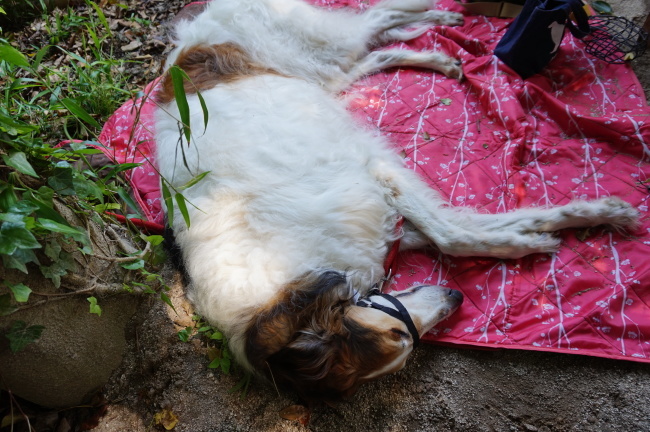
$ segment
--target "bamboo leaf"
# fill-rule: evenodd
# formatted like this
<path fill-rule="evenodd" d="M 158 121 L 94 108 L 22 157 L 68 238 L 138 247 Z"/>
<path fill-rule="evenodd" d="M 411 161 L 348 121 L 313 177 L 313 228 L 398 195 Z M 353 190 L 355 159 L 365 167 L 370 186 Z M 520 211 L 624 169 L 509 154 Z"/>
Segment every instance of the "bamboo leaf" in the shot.
<path fill-rule="evenodd" d="M 206 171 L 196 176 L 187 183 L 184 185 L 178 188 L 178 190 L 183 190 L 187 189 L 201 181 L 202 179 L 210 173 L 210 171 Z"/>
<path fill-rule="evenodd" d="M 47 54 L 51 47 L 51 45 L 46 45 L 39 49 L 39 50 L 34 57 L 32 64 L 32 67 L 35 71 L 39 67 L 45 55 Z"/>
<path fill-rule="evenodd" d="M 190 111 L 184 87 L 184 80 L 186 76 L 185 72 L 177 66 L 172 66 L 169 71 L 171 77 L 176 101 L 181 119 L 183 132 L 189 146 L 191 133 L 190 124 Z"/>
<path fill-rule="evenodd" d="M 65 98 L 60 101 L 74 116 L 83 121 L 98 129 L 101 129 L 101 125 L 93 118 L 92 118 L 88 112 L 84 109 L 75 101 L 69 98 Z"/>
<path fill-rule="evenodd" d="M 181 213 L 188 228 L 190 227 L 190 216 L 187 207 L 185 197 L 181 194 L 176 192 L 175 197 L 176 201 L 178 205 L 179 210 Z"/>
<path fill-rule="evenodd" d="M 0 59 L 9 63 L 15 66 L 20 67 L 24 69 L 32 69 L 25 55 L 8 44 L 2 44 L 0 47 Z"/>
<path fill-rule="evenodd" d="M 208 110 L 207 105 L 203 97 L 199 91 L 197 89 L 197 96 L 199 100 L 201 107 L 203 115 L 204 123 L 204 134 L 207 129 L 207 126 L 209 121 Z"/>
<path fill-rule="evenodd" d="M 161 179 L 161 190 L 164 202 L 167 209 L 168 224 L 170 227 L 173 226 L 173 218 L 174 206 L 172 197 L 164 179 Z"/>

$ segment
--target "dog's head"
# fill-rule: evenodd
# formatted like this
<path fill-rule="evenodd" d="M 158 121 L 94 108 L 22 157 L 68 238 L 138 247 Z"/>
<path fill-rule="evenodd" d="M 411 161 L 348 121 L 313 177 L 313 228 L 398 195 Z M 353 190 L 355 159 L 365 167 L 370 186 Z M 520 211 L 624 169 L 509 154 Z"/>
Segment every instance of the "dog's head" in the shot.
<path fill-rule="evenodd" d="M 279 296 L 274 304 L 257 312 L 246 333 L 246 355 L 252 365 L 276 384 L 290 387 L 309 402 L 333 402 L 351 396 L 363 383 L 401 369 L 421 336 L 456 310 L 462 301 L 462 294 L 457 291 L 435 286 L 420 286 L 396 293 L 391 299 L 377 293 L 371 295 L 357 305 L 344 274 L 332 270 L 316 274 L 310 274 L 293 283 Z"/>

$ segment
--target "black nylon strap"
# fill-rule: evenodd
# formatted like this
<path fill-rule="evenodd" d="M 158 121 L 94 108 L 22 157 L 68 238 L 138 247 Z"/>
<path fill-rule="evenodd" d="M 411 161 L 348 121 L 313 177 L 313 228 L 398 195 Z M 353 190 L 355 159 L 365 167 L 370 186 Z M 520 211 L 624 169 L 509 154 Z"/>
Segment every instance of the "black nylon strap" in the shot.
<path fill-rule="evenodd" d="M 370 293 L 368 298 L 362 299 L 357 302 L 357 306 L 370 307 L 379 310 L 401 321 L 405 324 L 413 339 L 413 348 L 416 348 L 419 344 L 419 335 L 409 313 L 399 300 L 392 296 L 391 295 L 382 293 L 377 290 L 370 291 Z M 369 297 L 373 296 L 379 296 L 385 299 L 395 306 L 397 310 L 372 302 Z"/>

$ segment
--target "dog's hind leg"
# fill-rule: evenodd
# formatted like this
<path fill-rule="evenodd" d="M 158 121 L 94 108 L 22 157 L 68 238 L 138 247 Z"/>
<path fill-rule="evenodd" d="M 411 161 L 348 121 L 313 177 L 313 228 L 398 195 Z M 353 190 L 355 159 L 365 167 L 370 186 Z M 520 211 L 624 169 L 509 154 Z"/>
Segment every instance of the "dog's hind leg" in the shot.
<path fill-rule="evenodd" d="M 634 228 L 638 222 L 638 212 L 629 204 L 616 197 L 609 197 L 591 201 L 574 201 L 566 205 L 548 208 L 525 208 L 502 214 L 475 214 L 474 219 L 475 223 L 483 229 L 491 231 L 515 230 L 522 233 L 535 232 L 552 232 L 567 228 L 590 227 L 607 224 L 618 230 Z"/>
<path fill-rule="evenodd" d="M 555 252 L 559 246 L 561 240 L 547 233 L 567 228 L 588 227 L 606 224 L 620 230 L 634 228 L 638 222 L 638 212 L 629 204 L 617 198 L 613 197 L 592 201 L 576 201 L 566 205 L 550 208 L 527 208 L 501 214 L 479 214 L 470 209 L 453 208 L 445 204 L 440 197 L 412 171 L 394 166 L 388 163 L 381 162 L 371 167 L 371 172 L 386 189 L 387 201 L 393 206 L 425 236 L 429 238 L 442 252 L 456 256 L 489 256 L 501 258 L 518 258 L 529 254 Z M 406 247 L 413 247 L 423 244 L 423 239 L 415 233 L 408 233 Z"/>
<path fill-rule="evenodd" d="M 464 19 L 462 14 L 453 12 L 436 10 L 428 10 L 432 5 L 432 1 L 412 0 L 408 1 L 402 0 L 389 0 L 381 2 L 368 10 L 363 15 L 364 21 L 373 29 L 376 36 L 381 38 L 383 33 L 392 29 L 415 24 L 428 24 L 454 26 L 463 25 Z"/>
<path fill-rule="evenodd" d="M 518 258 L 529 254 L 554 252 L 559 248 L 560 240 L 546 233 L 522 232 L 507 228 L 493 231 L 483 228 L 475 217 L 479 215 L 469 210 L 451 208 L 425 183 L 413 172 L 400 166 L 382 161 L 375 161 L 376 163 L 369 165 L 370 171 L 385 189 L 387 202 L 401 214 L 444 253 L 456 256 L 488 256 L 502 258 Z M 422 243 L 422 238 L 412 237 L 413 243 Z"/>
<path fill-rule="evenodd" d="M 394 49 L 372 52 L 360 60 L 348 74 L 351 82 L 359 78 L 388 68 L 405 66 L 426 68 L 440 72 L 451 78 L 462 79 L 462 74 L 461 61 L 439 52 L 418 52 L 406 50 Z"/>

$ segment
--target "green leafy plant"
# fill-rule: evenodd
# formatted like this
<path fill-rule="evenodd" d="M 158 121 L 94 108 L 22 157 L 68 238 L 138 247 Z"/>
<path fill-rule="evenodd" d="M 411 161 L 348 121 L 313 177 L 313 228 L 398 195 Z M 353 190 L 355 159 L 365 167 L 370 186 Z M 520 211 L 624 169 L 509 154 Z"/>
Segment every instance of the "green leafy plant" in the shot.
<path fill-rule="evenodd" d="M 207 346 L 208 357 L 210 361 L 208 368 L 215 369 L 219 369 L 225 374 L 229 374 L 232 363 L 232 355 L 228 348 L 227 341 L 223 333 L 203 320 L 201 316 L 195 314 L 192 318 L 195 324 L 191 326 L 186 327 L 178 332 L 179 339 L 184 342 L 188 342 L 193 339 L 197 339 Z"/>
<path fill-rule="evenodd" d="M 92 223 L 107 230 L 107 209 L 128 214 L 137 207 L 131 198 L 121 174 L 139 164 L 106 165 L 102 176 L 92 167 L 87 158 L 100 153 L 96 139 L 103 122 L 124 101 L 131 96 L 125 77 L 119 71 L 125 61 L 112 58 L 107 42 L 112 35 L 102 11 L 93 1 L 86 1 L 93 14 L 83 17 L 71 9 L 47 18 L 50 44 L 21 52 L 6 40 L 0 39 L 0 174 L 0 257 L 4 269 L 30 274 L 35 271 L 51 281 L 55 288 L 61 288 L 65 278 L 74 278 L 75 256 L 85 256 L 117 264 L 135 275 L 118 288 L 90 282 L 86 288 L 62 292 L 57 298 L 73 295 L 85 295 L 89 303 L 89 312 L 101 316 L 100 294 L 120 292 L 155 293 L 169 303 L 162 277 L 151 271 L 151 266 L 162 262 L 161 236 L 145 236 L 133 230 L 130 239 L 131 243 L 144 245 L 141 250 L 126 250 L 116 256 L 103 256 L 94 250 L 87 226 Z M 43 295 L 25 284 L 0 280 L 0 317 L 44 303 Z M 21 349 L 39 337 L 44 329 L 15 320 L 5 337 L 9 340 L 12 351 Z M 78 32 L 84 57 L 52 44 Z M 62 54 L 71 60 L 57 67 L 49 60 Z M 64 138 L 74 140 L 63 146 L 56 145 Z"/>
<path fill-rule="evenodd" d="M 191 318 L 194 322 L 194 326 L 188 326 L 178 331 L 178 336 L 181 341 L 186 342 L 193 340 L 199 340 L 206 348 L 206 352 L 209 363 L 207 367 L 211 369 L 216 369 L 227 375 L 231 374 L 235 364 L 225 336 L 220 330 L 206 322 L 200 315 L 196 314 Z M 233 388 L 230 389 L 230 393 L 234 393 L 239 392 L 241 398 L 246 396 L 252 378 L 250 373 L 244 372 L 242 377 Z"/>

